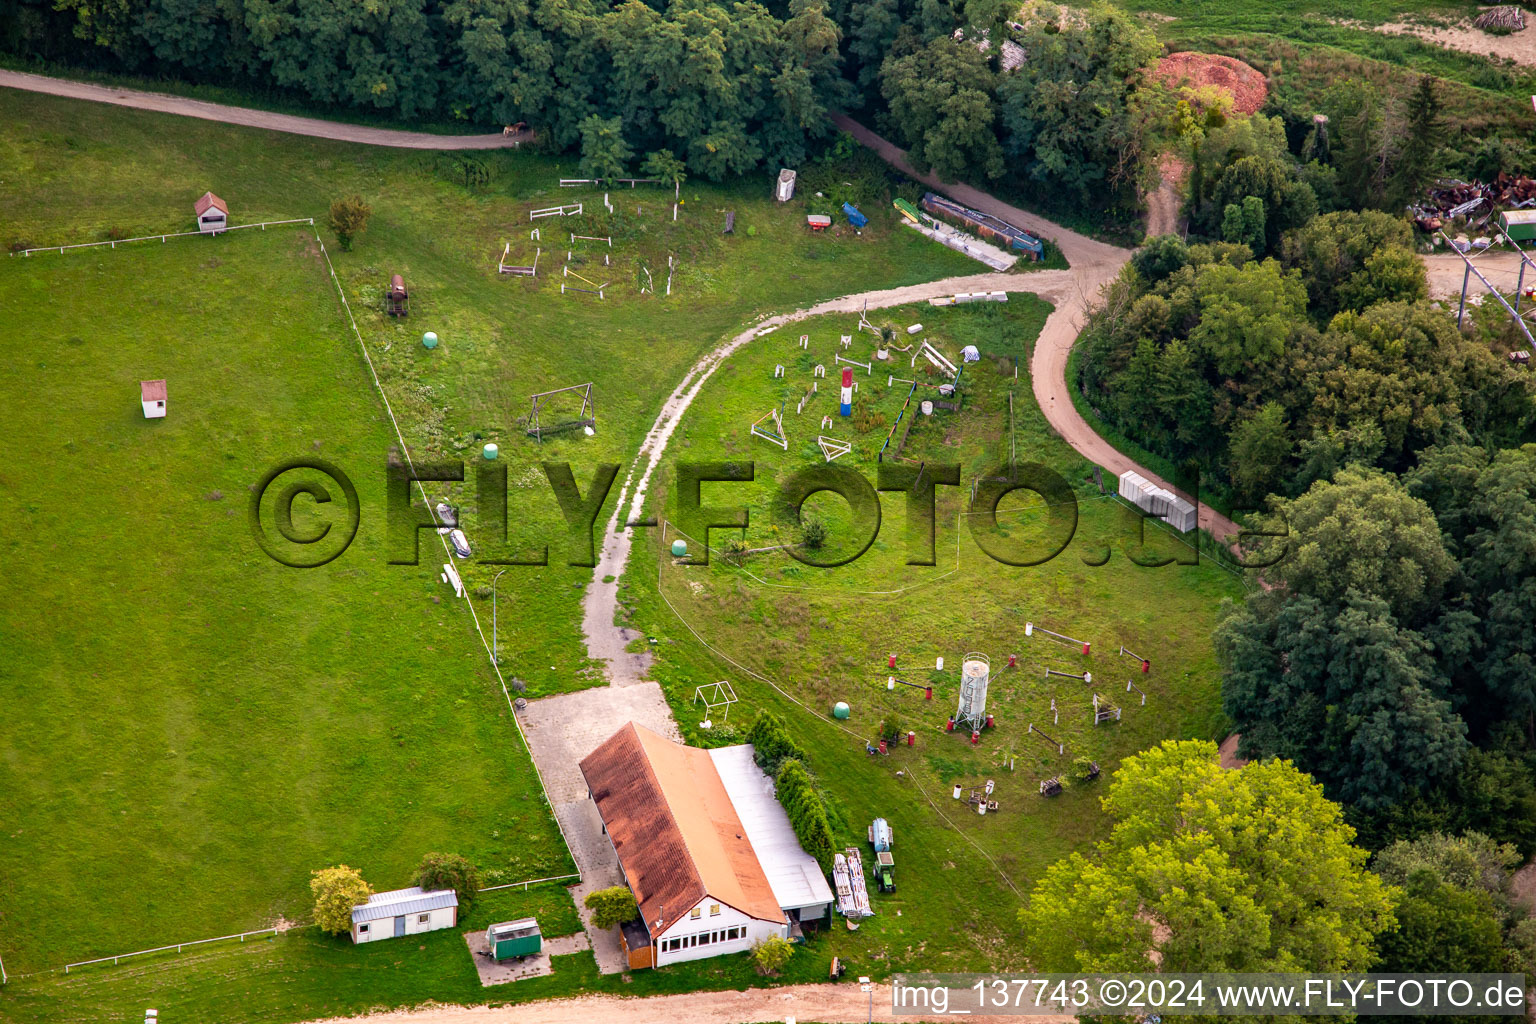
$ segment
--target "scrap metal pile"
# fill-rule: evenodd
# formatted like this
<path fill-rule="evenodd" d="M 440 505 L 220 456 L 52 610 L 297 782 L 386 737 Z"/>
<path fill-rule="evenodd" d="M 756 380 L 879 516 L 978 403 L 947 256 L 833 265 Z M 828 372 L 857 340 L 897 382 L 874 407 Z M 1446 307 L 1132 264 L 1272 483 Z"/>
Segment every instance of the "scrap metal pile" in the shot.
<path fill-rule="evenodd" d="M 1442 179 L 1429 188 L 1427 199 L 1410 208 L 1417 228 L 1427 232 L 1437 231 L 1458 218 L 1465 218 L 1470 227 L 1480 227 L 1488 222 L 1498 210 L 1512 210 L 1536 207 L 1536 179 L 1525 176 L 1513 176 L 1502 171 L 1492 183 L 1469 183 L 1455 179 Z"/>

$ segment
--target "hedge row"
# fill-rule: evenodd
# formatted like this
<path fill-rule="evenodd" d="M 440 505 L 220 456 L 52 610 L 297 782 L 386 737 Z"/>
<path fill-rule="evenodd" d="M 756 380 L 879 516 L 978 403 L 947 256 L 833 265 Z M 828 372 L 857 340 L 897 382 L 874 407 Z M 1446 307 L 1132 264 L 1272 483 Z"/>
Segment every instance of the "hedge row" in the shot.
<path fill-rule="evenodd" d="M 782 763 L 789 758 L 803 762 L 807 760 L 805 753 L 790 737 L 786 725 L 779 716 L 765 711 L 757 717 L 747 735 L 745 740 L 754 746 L 756 763 L 768 774 L 776 777 Z"/>
<path fill-rule="evenodd" d="M 824 871 L 831 869 L 835 847 L 827 806 L 808 771 L 798 759 L 788 758 L 783 761 L 776 778 L 777 796 L 786 811 L 801 847 L 815 858 Z"/>

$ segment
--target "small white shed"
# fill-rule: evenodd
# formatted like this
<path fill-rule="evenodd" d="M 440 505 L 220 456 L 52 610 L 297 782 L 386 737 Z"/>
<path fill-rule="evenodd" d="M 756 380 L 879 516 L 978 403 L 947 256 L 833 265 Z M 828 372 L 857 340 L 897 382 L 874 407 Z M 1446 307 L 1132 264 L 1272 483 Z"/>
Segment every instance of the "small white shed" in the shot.
<path fill-rule="evenodd" d="M 141 381 L 141 402 L 145 418 L 162 418 L 166 417 L 167 401 L 167 380 L 162 380 Z"/>
<path fill-rule="evenodd" d="M 204 193 L 195 203 L 195 212 L 199 231 L 203 233 L 217 233 L 227 229 L 229 211 L 226 203 L 210 191 Z"/>
<path fill-rule="evenodd" d="M 373 894 L 367 903 L 352 909 L 352 937 L 355 944 L 450 928 L 456 925 L 458 900 L 454 890 L 426 891 L 421 886 Z"/>

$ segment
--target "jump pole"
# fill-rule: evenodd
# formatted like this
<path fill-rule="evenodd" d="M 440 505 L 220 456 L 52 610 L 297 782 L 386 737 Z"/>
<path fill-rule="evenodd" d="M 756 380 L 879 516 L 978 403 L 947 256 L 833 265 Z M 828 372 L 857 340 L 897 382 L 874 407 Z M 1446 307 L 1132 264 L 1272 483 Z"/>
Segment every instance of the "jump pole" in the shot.
<path fill-rule="evenodd" d="M 1127 692 L 1134 691 L 1140 695 L 1140 705 L 1144 707 L 1146 700 L 1146 694 L 1130 680 L 1127 680 Z"/>
<path fill-rule="evenodd" d="M 893 690 L 897 684 L 924 691 L 924 699 L 932 701 L 933 697 L 933 689 L 931 685 L 918 684 L 892 676 L 888 676 L 887 681 L 887 690 Z"/>
<path fill-rule="evenodd" d="M 1065 644 L 1073 646 L 1080 646 L 1082 655 L 1088 655 L 1090 651 L 1090 642 L 1080 640 L 1036 625 L 1027 621 L 1025 628 L 1025 636 L 1029 637 L 1038 632 Z"/>
<path fill-rule="evenodd" d="M 1031 734 L 1037 734 L 1046 742 L 1057 749 L 1059 755 L 1064 755 L 1064 744 L 1045 734 L 1042 730 L 1038 729 L 1030 722 L 1027 732 Z"/>
<path fill-rule="evenodd" d="M 1142 674 L 1148 673 L 1150 669 L 1150 662 L 1121 645 L 1119 649 L 1119 654 L 1133 659 L 1140 662 Z"/>
<path fill-rule="evenodd" d="M 1088 684 L 1092 683 L 1092 675 L 1091 671 L 1086 671 L 1081 674 L 1061 671 L 1053 669 L 1047 668 L 1045 672 L 1045 679 L 1055 676 L 1078 679 Z"/>

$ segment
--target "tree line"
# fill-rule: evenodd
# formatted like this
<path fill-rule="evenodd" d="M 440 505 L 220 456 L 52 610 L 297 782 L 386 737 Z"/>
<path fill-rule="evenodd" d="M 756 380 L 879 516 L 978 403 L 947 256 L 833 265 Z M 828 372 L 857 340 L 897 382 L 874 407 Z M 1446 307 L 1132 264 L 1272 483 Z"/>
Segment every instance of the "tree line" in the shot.
<path fill-rule="evenodd" d="M 673 178 L 684 172 L 716 180 L 765 166 L 798 166 L 834 139 L 830 113 L 858 110 L 911 150 L 915 163 L 947 178 L 999 183 L 1055 206 L 1134 213 L 1137 176 L 1164 94 L 1145 74 L 1161 49 L 1150 32 L 1119 11 L 1099 6 L 1079 20 L 1009 27 L 1010 6 L 993 0 L 770 0 L 766 3 L 711 0 L 608 4 L 584 0 L 388 0 L 367 4 L 315 0 L 0 0 L 0 50 L 25 58 L 256 90 L 275 90 L 308 103 L 384 113 L 405 120 L 459 121 L 482 126 L 528 123 L 550 149 L 579 152 L 588 176 L 607 176 L 643 167 L 645 174 Z M 1004 72 L 998 63 L 1004 37 L 1029 51 L 1023 68 Z"/>

